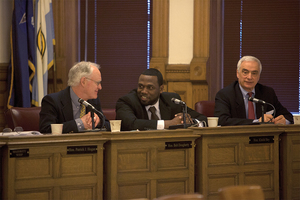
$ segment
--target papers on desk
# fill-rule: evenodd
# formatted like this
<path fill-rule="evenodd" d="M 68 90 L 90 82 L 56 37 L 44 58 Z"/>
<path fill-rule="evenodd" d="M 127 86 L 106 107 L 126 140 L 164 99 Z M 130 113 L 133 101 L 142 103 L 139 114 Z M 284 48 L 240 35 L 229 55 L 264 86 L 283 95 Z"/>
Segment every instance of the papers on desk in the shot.
<path fill-rule="evenodd" d="M 31 136 L 42 135 L 40 132 L 36 131 L 23 131 L 19 132 L 2 132 L 1 131 L 0 136 Z"/>

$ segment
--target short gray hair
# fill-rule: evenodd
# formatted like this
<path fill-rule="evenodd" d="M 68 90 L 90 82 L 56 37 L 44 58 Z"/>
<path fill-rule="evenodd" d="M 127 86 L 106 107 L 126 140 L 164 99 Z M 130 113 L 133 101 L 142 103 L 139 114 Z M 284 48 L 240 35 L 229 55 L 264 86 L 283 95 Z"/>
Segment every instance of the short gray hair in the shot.
<path fill-rule="evenodd" d="M 94 66 L 100 69 L 100 65 L 91 62 L 81 61 L 73 66 L 70 70 L 68 76 L 68 86 L 76 86 L 79 84 L 82 77 L 87 77 L 91 75 L 92 73 L 92 66 Z"/>
<path fill-rule="evenodd" d="M 259 73 L 261 73 L 262 69 L 262 65 L 259 59 L 253 56 L 244 56 L 238 61 L 237 68 L 238 72 L 240 69 L 240 65 L 241 67 L 242 62 L 247 61 L 253 61 L 258 63 L 260 69 Z"/>

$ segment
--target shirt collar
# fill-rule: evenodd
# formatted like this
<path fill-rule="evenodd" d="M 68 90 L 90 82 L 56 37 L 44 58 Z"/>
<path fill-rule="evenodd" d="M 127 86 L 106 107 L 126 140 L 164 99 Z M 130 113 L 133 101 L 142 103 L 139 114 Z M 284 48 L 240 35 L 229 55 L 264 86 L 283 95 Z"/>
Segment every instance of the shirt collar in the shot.
<path fill-rule="evenodd" d="M 80 103 L 78 101 L 79 97 L 76 95 L 72 89 L 72 87 L 70 87 L 70 95 L 72 103 L 76 106 L 80 106 Z"/>
<path fill-rule="evenodd" d="M 146 110 L 148 111 L 149 108 L 153 106 L 157 109 L 155 110 L 159 110 L 159 99 L 155 104 L 151 105 L 149 105 L 145 106 Z"/>
<path fill-rule="evenodd" d="M 239 83 L 239 87 L 243 95 L 243 97 L 248 99 L 248 92 L 247 91 L 243 89 L 243 88 Z M 255 95 L 255 87 L 252 91 L 253 94 L 252 97 L 256 96 Z"/>

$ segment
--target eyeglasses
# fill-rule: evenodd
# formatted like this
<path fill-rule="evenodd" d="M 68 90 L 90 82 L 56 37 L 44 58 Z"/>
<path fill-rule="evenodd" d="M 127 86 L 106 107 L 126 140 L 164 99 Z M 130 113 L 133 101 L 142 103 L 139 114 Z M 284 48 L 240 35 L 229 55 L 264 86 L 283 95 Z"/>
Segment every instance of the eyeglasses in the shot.
<path fill-rule="evenodd" d="M 101 83 L 101 81 L 98 82 L 94 80 L 87 77 L 84 78 L 94 81 L 92 82 L 96 82 L 95 83 L 98 87 Z"/>
<path fill-rule="evenodd" d="M 249 73 L 251 73 L 253 77 L 257 77 L 259 74 L 259 72 L 255 70 L 256 71 L 249 71 L 245 69 L 242 69 L 242 72 L 241 72 L 243 76 L 248 76 Z"/>
<path fill-rule="evenodd" d="M 23 133 L 23 128 L 21 127 L 15 127 L 14 130 L 15 133 L 16 131 L 19 135 L 22 131 Z M 4 128 L 2 132 L 2 135 L 6 133 L 8 133 L 12 132 L 12 129 L 10 128 Z"/>

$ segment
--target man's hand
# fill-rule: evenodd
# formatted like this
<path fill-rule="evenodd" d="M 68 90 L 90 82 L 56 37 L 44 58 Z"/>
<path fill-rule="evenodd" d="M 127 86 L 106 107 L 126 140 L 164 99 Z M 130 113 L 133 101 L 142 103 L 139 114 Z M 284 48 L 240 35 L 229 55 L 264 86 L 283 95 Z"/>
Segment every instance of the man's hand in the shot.
<path fill-rule="evenodd" d="M 270 114 L 264 114 L 264 122 L 273 122 L 274 124 L 275 121 L 272 115 Z M 259 122 L 262 122 L 262 117 L 260 117 L 259 120 Z"/>
<path fill-rule="evenodd" d="M 279 115 L 279 116 L 275 118 L 275 124 L 284 124 L 285 125 L 286 124 L 286 120 L 284 116 L 283 115 Z"/>
<path fill-rule="evenodd" d="M 183 121 L 183 113 L 179 113 L 177 114 L 176 114 L 174 118 L 171 120 L 164 120 L 165 126 L 166 129 L 170 127 L 169 126 L 181 124 L 185 123 Z M 186 114 L 186 123 L 189 124 L 191 119 L 191 116 L 188 114 Z"/>
<path fill-rule="evenodd" d="M 284 116 L 282 115 L 279 116 L 274 119 L 272 115 L 268 114 L 264 114 L 264 122 L 273 122 L 275 124 L 284 124 L 284 125 L 286 124 L 286 120 Z M 261 122 L 261 119 L 263 118 L 259 118 L 259 122 Z"/>
<path fill-rule="evenodd" d="M 84 125 L 85 129 L 92 129 L 92 123 L 91 112 L 89 112 L 81 118 L 82 121 Z M 95 127 L 99 124 L 100 120 L 99 116 L 95 113 L 94 112 L 94 117 Z"/>

